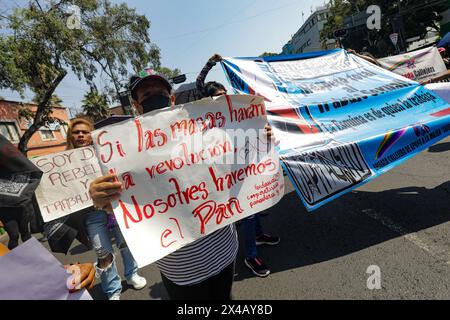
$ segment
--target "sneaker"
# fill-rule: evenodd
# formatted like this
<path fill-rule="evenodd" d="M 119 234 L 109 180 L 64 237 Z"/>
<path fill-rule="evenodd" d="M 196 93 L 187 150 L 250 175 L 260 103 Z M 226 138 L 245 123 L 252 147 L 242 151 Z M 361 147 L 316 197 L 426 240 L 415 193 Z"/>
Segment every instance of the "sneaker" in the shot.
<path fill-rule="evenodd" d="M 244 261 L 245 265 L 251 270 L 253 274 L 259 277 L 266 277 L 270 274 L 270 270 L 269 270 L 261 259 L 257 257 L 253 258 L 246 258 Z"/>
<path fill-rule="evenodd" d="M 110 300 L 120 300 L 120 294 L 115 294 L 108 299 Z"/>
<path fill-rule="evenodd" d="M 142 289 L 146 286 L 147 282 L 145 278 L 140 276 L 136 273 L 128 280 L 127 279 L 127 284 L 132 286 L 134 289 L 138 290 Z"/>
<path fill-rule="evenodd" d="M 268 235 L 269 234 L 263 234 L 261 235 L 256 237 L 256 245 L 261 245 L 265 244 L 270 245 L 277 245 L 280 241 L 280 237 Z"/>

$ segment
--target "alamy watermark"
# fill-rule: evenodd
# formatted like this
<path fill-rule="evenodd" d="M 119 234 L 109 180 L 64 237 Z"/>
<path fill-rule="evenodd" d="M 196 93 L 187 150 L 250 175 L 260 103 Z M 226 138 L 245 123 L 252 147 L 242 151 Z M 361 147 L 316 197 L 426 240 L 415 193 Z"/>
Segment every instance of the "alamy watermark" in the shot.
<path fill-rule="evenodd" d="M 370 15 L 367 20 L 366 24 L 368 29 L 371 30 L 381 30 L 381 16 L 382 18 L 381 12 L 381 8 L 377 5 L 372 5 L 367 8 L 366 13 Z"/>
<path fill-rule="evenodd" d="M 66 284 L 67 288 L 71 291 L 80 290 L 81 288 L 81 270 L 79 266 L 77 265 L 71 265 L 66 268 L 66 272 L 71 275 L 67 278 Z"/>
<path fill-rule="evenodd" d="M 76 5 L 72 5 L 68 7 L 68 12 L 71 15 L 67 18 L 66 23 L 67 28 L 72 30 L 77 29 L 81 29 L 81 9 Z"/>
<path fill-rule="evenodd" d="M 381 270 L 379 266 L 377 265 L 371 265 L 366 269 L 366 274 L 369 274 L 369 276 L 366 283 L 368 289 L 371 290 L 380 290 L 381 288 Z"/>

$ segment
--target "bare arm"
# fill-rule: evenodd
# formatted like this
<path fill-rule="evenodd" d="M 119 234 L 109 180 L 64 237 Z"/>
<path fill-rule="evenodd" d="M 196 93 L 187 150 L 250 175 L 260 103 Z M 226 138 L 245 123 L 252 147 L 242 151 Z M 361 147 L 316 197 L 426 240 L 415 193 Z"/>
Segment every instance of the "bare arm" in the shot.
<path fill-rule="evenodd" d="M 352 49 L 351 49 L 346 50 L 350 53 L 351 53 L 371 63 L 381 67 L 381 65 L 377 60 L 367 56 L 359 54 L 355 51 Z"/>

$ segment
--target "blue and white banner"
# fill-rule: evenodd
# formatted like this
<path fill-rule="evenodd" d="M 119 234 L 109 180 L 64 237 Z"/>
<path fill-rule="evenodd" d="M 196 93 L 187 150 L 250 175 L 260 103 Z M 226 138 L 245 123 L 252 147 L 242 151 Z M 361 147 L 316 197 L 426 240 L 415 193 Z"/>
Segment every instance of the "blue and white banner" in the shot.
<path fill-rule="evenodd" d="M 222 61 L 222 66 L 235 92 L 262 96 L 265 100 L 269 121 L 273 128 L 276 138 L 280 141 L 279 152 L 284 168 L 308 210 L 313 210 L 382 174 L 450 134 L 450 105 L 433 92 L 413 81 L 376 66 L 341 49 L 334 50 L 297 55 L 257 58 L 227 58 Z"/>

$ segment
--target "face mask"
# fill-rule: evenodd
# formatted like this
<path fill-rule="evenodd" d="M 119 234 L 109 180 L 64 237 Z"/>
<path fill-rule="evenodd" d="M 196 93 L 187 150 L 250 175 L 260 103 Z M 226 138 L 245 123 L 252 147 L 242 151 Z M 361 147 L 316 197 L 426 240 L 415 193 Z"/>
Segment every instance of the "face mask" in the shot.
<path fill-rule="evenodd" d="M 142 101 L 141 105 L 143 109 L 143 113 L 147 113 L 148 112 L 170 106 L 170 97 L 169 97 L 162 95 L 154 95 Z"/>

